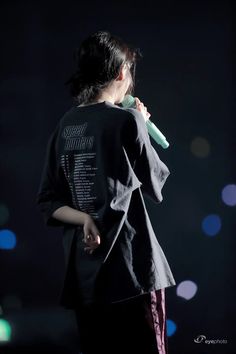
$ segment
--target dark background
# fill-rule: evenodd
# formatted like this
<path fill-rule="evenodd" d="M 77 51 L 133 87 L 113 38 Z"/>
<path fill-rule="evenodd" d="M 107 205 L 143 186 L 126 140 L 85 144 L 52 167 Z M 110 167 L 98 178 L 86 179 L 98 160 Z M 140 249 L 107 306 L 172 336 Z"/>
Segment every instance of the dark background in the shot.
<path fill-rule="evenodd" d="M 166 151 L 152 142 L 160 157 L 169 167 L 171 174 L 163 190 L 164 201 L 158 206 L 145 199 L 154 229 L 173 272 L 177 285 L 186 279 L 195 282 L 198 288 L 196 295 L 188 301 L 176 295 L 176 286 L 166 290 L 167 318 L 177 323 L 177 330 L 169 339 L 169 354 L 235 353 L 236 349 L 233 334 L 235 326 L 235 207 L 226 206 L 221 199 L 222 188 L 227 184 L 235 184 L 235 124 L 233 118 L 233 83 L 234 3 L 226 0 L 210 1 L 154 1 L 84 2 L 68 0 L 64 2 L 48 1 L 1 1 L 0 15 L 1 35 L 1 83 L 0 87 L 1 111 L 0 131 L 1 153 L 1 187 L 0 202 L 9 209 L 9 217 L 0 229 L 11 229 L 16 235 L 16 247 L 11 250 L 1 250 L 0 293 L 1 318 L 9 320 L 13 330 L 12 342 L 0 345 L 0 353 L 31 352 L 47 348 L 68 354 L 78 353 L 76 348 L 78 341 L 73 312 L 58 307 L 57 300 L 64 273 L 64 259 L 61 228 L 46 228 L 35 202 L 45 156 L 47 141 L 58 121 L 73 103 L 64 82 L 74 70 L 73 51 L 86 36 L 98 30 L 107 30 L 139 48 L 144 56 L 137 66 L 137 82 L 135 94 L 144 102 L 152 116 L 152 120 L 165 135 L 171 145 Z M 215 237 L 206 237 L 201 227 L 202 219 L 209 214 L 218 214 L 222 221 L 222 228 Z M 199 158 L 193 155 L 190 148 L 192 140 L 198 136 L 204 137 L 210 143 L 210 155 L 204 158 Z M 202 333 L 209 339 L 227 339 L 229 344 L 196 344 L 193 339 Z"/>

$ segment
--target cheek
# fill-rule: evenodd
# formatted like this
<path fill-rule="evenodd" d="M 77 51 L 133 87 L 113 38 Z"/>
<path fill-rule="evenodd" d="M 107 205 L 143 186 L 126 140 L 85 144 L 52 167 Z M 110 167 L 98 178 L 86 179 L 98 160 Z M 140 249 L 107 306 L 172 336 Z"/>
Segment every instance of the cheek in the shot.
<path fill-rule="evenodd" d="M 126 83 L 126 89 L 128 89 L 131 84 L 131 79 L 132 78 L 128 77 Z"/>
<path fill-rule="evenodd" d="M 132 78 L 130 78 L 128 82 L 127 89 L 128 90 L 130 91 L 132 88 Z"/>

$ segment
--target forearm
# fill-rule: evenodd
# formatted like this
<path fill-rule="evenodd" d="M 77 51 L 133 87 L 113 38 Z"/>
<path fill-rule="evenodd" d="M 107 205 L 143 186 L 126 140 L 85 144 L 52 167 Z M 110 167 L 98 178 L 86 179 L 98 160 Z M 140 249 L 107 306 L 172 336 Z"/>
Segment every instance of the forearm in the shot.
<path fill-rule="evenodd" d="M 54 211 L 52 215 L 55 219 L 59 220 L 66 223 L 78 225 L 84 225 L 86 217 L 90 216 L 88 214 L 77 210 L 68 206 L 62 206 Z"/>

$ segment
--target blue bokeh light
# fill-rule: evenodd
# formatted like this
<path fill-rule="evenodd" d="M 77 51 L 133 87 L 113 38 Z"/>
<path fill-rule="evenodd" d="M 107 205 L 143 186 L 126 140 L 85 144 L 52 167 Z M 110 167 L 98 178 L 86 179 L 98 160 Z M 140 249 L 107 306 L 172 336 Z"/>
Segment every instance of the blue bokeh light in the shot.
<path fill-rule="evenodd" d="M 222 225 L 221 220 L 219 216 L 215 214 L 210 214 L 203 219 L 202 224 L 202 228 L 205 234 L 209 236 L 215 236 L 220 230 Z"/>
<path fill-rule="evenodd" d="M 0 249 L 13 249 L 15 247 L 16 243 L 16 237 L 15 233 L 10 230 L 6 229 L 2 229 L 1 231 L 0 229 Z"/>
<path fill-rule="evenodd" d="M 176 331 L 177 327 L 174 321 L 173 321 L 169 319 L 166 321 L 167 325 L 167 336 L 169 337 L 173 335 Z"/>

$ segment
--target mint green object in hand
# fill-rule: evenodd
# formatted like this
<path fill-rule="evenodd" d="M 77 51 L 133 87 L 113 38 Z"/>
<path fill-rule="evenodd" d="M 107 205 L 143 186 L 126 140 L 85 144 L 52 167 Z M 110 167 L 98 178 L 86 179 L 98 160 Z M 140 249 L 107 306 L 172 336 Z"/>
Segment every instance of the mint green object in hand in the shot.
<path fill-rule="evenodd" d="M 169 143 L 167 141 L 165 137 L 150 119 L 149 118 L 146 122 L 147 128 L 149 133 L 155 141 L 165 149 L 169 147 Z M 125 108 L 136 108 L 136 101 L 134 97 L 130 95 L 126 95 L 124 99 L 121 103 L 121 107 L 122 106 Z"/>

